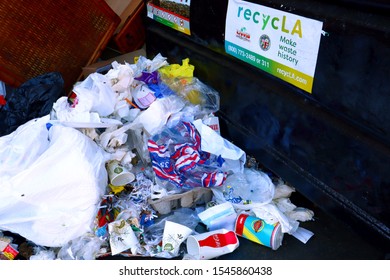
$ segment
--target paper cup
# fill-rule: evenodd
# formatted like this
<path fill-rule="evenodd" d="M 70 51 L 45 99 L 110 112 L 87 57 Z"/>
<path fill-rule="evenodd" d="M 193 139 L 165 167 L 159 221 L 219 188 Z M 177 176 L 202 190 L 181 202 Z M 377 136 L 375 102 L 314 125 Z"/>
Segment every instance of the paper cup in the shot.
<path fill-rule="evenodd" d="M 110 182 L 113 186 L 123 186 L 130 183 L 135 180 L 135 175 L 127 170 L 124 166 L 121 165 L 119 161 L 115 160 L 113 160 L 108 162 L 107 167 L 108 174 Z"/>
<path fill-rule="evenodd" d="M 130 223 L 123 219 L 117 220 L 108 224 L 108 229 L 110 234 L 109 243 L 110 241 L 111 254 L 114 255 L 118 254 L 131 248 L 132 255 L 136 253 L 139 243 L 138 239 L 133 231 Z"/>
<path fill-rule="evenodd" d="M 189 227 L 174 222 L 168 221 L 165 222 L 165 223 L 162 242 L 163 248 L 163 250 L 169 252 L 174 256 L 178 255 L 180 247 L 180 246 L 187 238 L 192 232 L 192 229 L 188 228 Z"/>
<path fill-rule="evenodd" d="M 229 231 L 225 229 L 221 229 L 196 235 L 190 235 L 187 239 L 187 253 L 192 256 L 196 259 L 201 260 L 206 260 L 215 258 L 219 256 L 233 252 L 239 245 L 239 242 L 237 236 L 234 231 Z"/>
<path fill-rule="evenodd" d="M 252 241 L 271 248 L 274 250 L 276 250 L 281 246 L 284 234 L 282 232 L 280 223 L 270 224 L 267 223 L 263 220 L 254 216 L 250 216 L 246 214 L 240 214 L 237 218 L 235 227 L 235 231 L 237 235 L 243 237 Z"/>

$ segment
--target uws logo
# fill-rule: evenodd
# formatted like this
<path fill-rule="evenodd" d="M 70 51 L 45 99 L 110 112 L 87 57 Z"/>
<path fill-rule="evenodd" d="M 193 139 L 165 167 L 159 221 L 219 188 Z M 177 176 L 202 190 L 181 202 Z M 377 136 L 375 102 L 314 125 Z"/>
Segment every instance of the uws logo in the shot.
<path fill-rule="evenodd" d="M 236 31 L 236 37 L 237 37 L 242 40 L 247 41 L 249 42 L 250 40 L 251 35 L 247 32 L 246 33 L 246 29 L 247 28 L 243 27 L 242 28 Z"/>

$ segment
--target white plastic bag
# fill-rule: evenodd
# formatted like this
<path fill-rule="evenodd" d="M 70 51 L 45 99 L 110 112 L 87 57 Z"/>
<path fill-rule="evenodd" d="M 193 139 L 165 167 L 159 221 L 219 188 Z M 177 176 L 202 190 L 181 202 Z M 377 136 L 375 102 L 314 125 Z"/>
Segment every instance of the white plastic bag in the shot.
<path fill-rule="evenodd" d="M 117 95 L 112 88 L 110 79 L 103 75 L 98 73 L 92 73 L 83 81 L 75 84 L 73 88 L 73 94 L 68 97 L 62 96 L 53 104 L 52 115 L 52 119 L 71 124 L 75 127 L 92 127 L 94 126 L 84 126 L 88 124 L 94 124 L 95 126 L 101 122 L 101 118 L 109 116 L 114 113 L 117 100 Z"/>
<path fill-rule="evenodd" d="M 243 173 L 246 160 L 246 154 L 243 150 L 224 138 L 214 130 L 207 125 L 202 122 L 202 120 L 198 119 L 193 122 L 193 123 L 201 136 L 201 149 L 212 154 L 223 156 L 222 157 L 225 161 L 222 167 L 222 170 L 227 171 L 231 171 L 237 173 Z M 272 187 L 272 193 L 273 191 L 273 185 Z"/>
<path fill-rule="evenodd" d="M 71 240 L 66 244 L 60 248 L 57 255 L 57 259 L 64 260 L 95 260 L 98 255 L 101 248 L 105 242 L 104 240 L 100 238 L 93 234 L 86 234 L 75 239 Z"/>
<path fill-rule="evenodd" d="M 104 193 L 107 185 L 107 173 L 105 167 L 107 155 L 96 143 L 76 129 L 57 125 L 52 126 L 48 132 L 46 125 L 47 116 L 39 119 L 28 122 L 9 135 L 0 138 L 0 146 L 9 148 L 0 150 L 0 229 L 14 232 L 39 245 L 53 247 L 59 247 L 91 230 L 96 216 L 101 197 Z M 32 149 L 31 155 L 28 150 Z"/>
<path fill-rule="evenodd" d="M 7 135 L 0 137 L 0 177 L 1 179 L 0 184 L 12 177 L 29 166 L 49 147 L 49 143 L 46 130 L 45 125 L 49 120 L 48 116 L 31 120 L 24 125 L 20 126 L 13 132 Z M 45 133 L 41 133 L 43 129 Z M 35 141 L 28 141 L 33 139 Z M 0 193 L 2 192 L 0 188 Z"/>
<path fill-rule="evenodd" d="M 113 113 L 116 101 L 116 96 L 111 85 L 111 81 L 105 76 L 101 74 L 97 73 L 91 73 L 85 80 L 78 84 L 74 86 L 73 90 L 77 95 L 78 97 L 83 96 L 87 100 L 92 101 L 92 106 L 90 109 L 91 112 L 96 112 L 102 117 L 108 116 Z"/>

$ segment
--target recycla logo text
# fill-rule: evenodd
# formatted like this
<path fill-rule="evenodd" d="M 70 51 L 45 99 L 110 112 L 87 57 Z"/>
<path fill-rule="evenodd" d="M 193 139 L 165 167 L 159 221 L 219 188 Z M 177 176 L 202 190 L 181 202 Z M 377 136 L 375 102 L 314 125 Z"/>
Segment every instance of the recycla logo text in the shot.
<path fill-rule="evenodd" d="M 248 21 L 252 20 L 256 24 L 261 24 L 262 30 L 264 30 L 267 26 L 271 26 L 275 30 L 280 30 L 285 33 L 298 36 L 302 38 L 302 25 L 299 19 L 296 20 L 293 26 L 287 26 L 287 16 L 283 15 L 282 19 L 276 16 L 271 18 L 271 15 L 262 14 L 257 11 L 253 12 L 251 9 L 238 6 L 237 16 L 238 18 L 242 17 L 244 19 Z"/>

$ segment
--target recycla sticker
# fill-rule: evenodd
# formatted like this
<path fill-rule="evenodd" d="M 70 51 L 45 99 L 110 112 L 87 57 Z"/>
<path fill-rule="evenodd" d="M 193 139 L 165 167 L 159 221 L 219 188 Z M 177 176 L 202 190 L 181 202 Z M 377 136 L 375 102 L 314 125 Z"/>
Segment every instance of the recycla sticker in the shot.
<path fill-rule="evenodd" d="M 264 6 L 244 1 L 233 0 L 229 0 L 228 9 L 226 20 L 225 41 L 225 51 L 229 54 L 277 77 L 302 89 L 310 93 L 312 92 L 312 88 L 322 29 L 322 22 L 282 11 Z"/>

